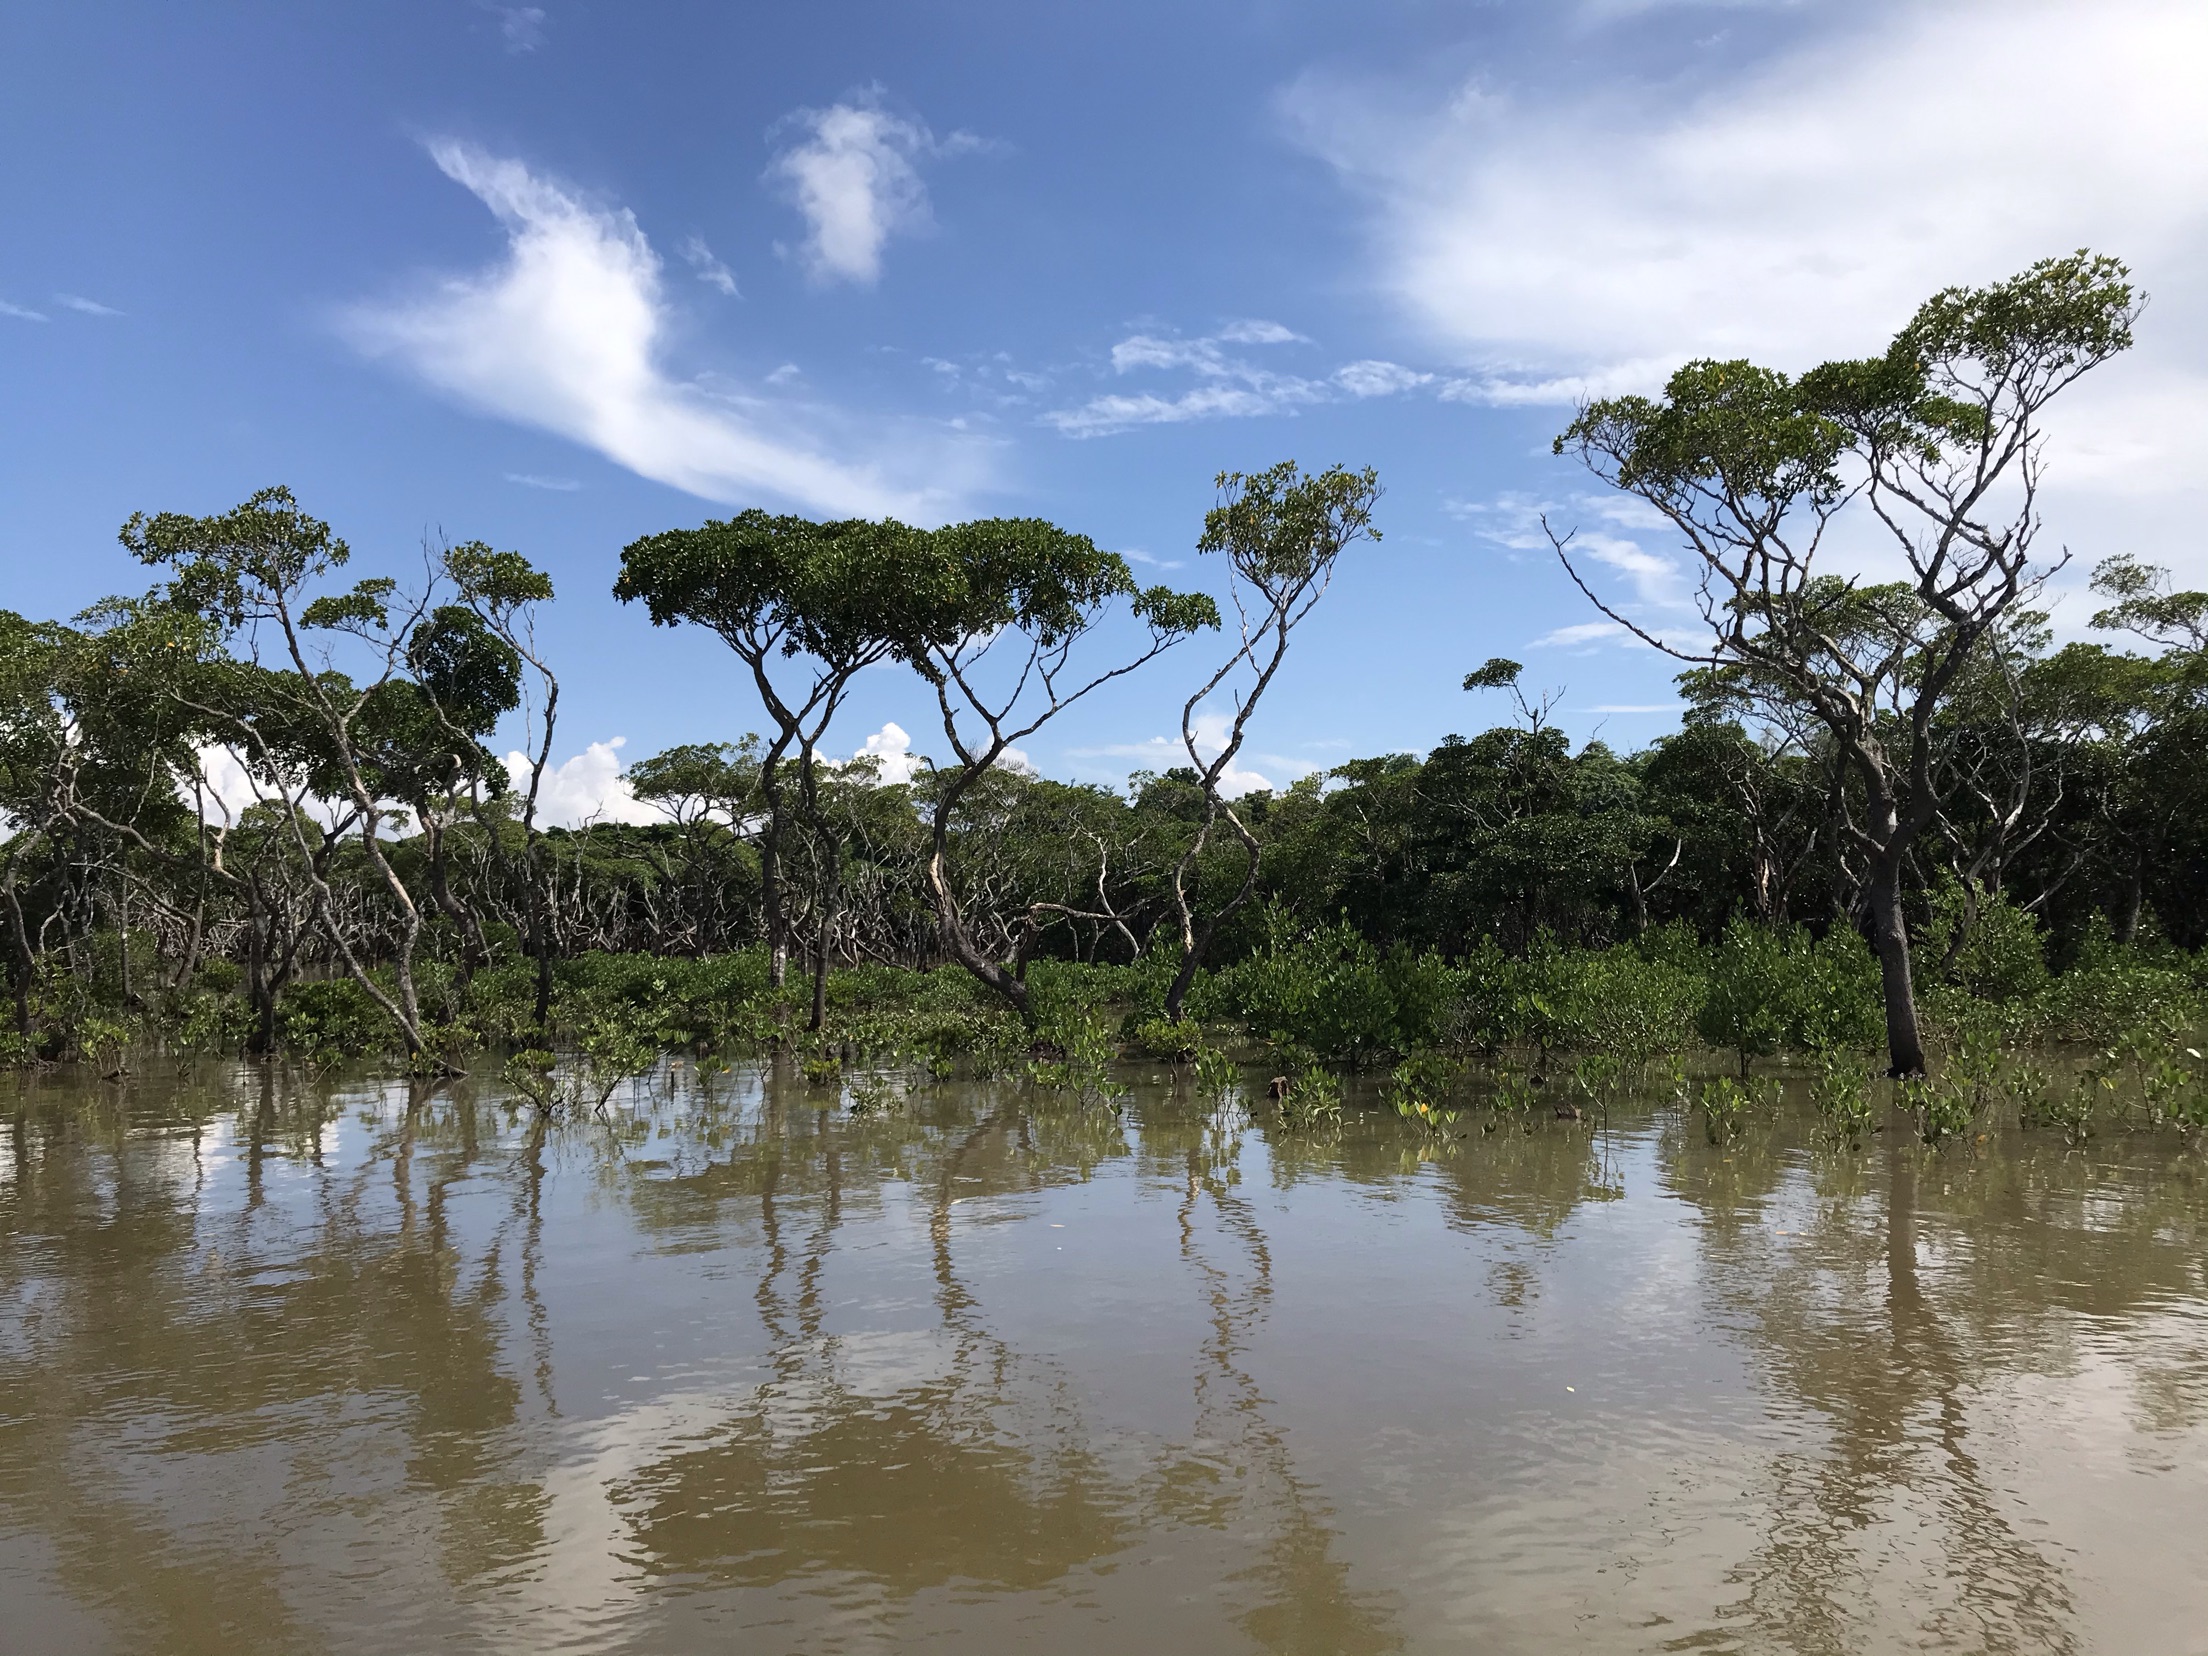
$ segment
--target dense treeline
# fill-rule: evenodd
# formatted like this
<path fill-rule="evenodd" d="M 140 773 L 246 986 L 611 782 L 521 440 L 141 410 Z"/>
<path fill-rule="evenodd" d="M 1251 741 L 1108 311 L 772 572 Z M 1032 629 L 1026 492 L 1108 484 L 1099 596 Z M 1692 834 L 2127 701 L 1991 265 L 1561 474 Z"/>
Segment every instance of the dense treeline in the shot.
<path fill-rule="evenodd" d="M 538 1051 L 581 1038 L 655 980 L 657 1039 L 777 1038 L 881 998 L 893 973 L 950 966 L 955 984 L 906 998 L 986 1008 L 1032 1036 L 1086 966 L 1173 1044 L 1189 1019 L 1232 1017 L 1273 1043 L 1336 1059 L 1525 1042 L 1656 1052 L 1691 1036 L 1741 1051 L 1883 1039 L 1897 1075 L 1923 1069 L 1918 1012 L 1966 996 L 2078 1025 L 2049 976 L 2127 959 L 2187 982 L 2208 924 L 2208 599 L 2121 555 L 2096 566 L 2095 641 L 2053 644 L 2030 551 L 2045 400 L 2128 342 L 2137 303 L 2118 265 L 2078 254 L 1991 289 L 1938 295 L 1882 357 L 1789 379 L 1745 364 L 1689 364 L 1662 397 L 1590 405 L 1558 445 L 1661 510 L 1704 563 L 1704 633 L 1692 645 L 1615 617 L 1682 661 L 1683 728 L 1634 753 L 1569 742 L 1508 660 L 1469 674 L 1467 711 L 1507 717 L 1425 754 L 1362 758 L 1277 792 L 1227 795 L 1244 736 L 1342 555 L 1376 534 L 1373 472 L 1228 474 L 1201 536 L 1230 602 L 1136 584 L 1124 560 L 1040 520 L 986 520 L 939 529 L 742 515 L 629 546 L 614 591 L 664 625 L 708 628 L 727 644 L 758 733 L 656 754 L 628 774 L 664 822 L 551 827 L 541 820 L 561 687 L 535 631 L 552 584 L 520 555 L 473 544 L 433 548 L 412 591 L 387 574 L 343 584 L 350 549 L 278 488 L 216 518 L 133 517 L 122 540 L 160 579 L 63 624 L 0 613 L 0 902 L 17 1058 L 110 1053 L 140 1032 L 207 1047 L 393 1045 L 432 1067 L 485 1043 Z M 1114 791 L 1027 775 L 1007 757 L 1063 710 L 1126 674 L 1180 670 L 1187 763 Z M 830 756 L 834 723 L 857 673 L 888 662 L 916 673 L 941 714 L 932 760 L 905 782 Z M 1912 578 L 1876 586 L 1811 568 L 1826 523 L 1856 504 L 1893 530 Z M 1840 985 L 1846 1013 L 1739 1012 L 1745 985 L 1773 975 Z M 1589 1034 L 1631 1001 L 1653 1034 Z M 670 973 L 719 1009 L 669 1012 Z M 486 744 L 520 729 L 514 762 Z M 646 956 L 646 979 L 602 960 Z"/>

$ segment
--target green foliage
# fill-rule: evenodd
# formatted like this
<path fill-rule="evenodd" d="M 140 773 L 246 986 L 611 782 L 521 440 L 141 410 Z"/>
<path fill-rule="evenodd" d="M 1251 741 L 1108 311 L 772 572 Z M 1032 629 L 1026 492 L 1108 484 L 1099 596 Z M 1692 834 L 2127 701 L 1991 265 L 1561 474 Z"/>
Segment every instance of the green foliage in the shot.
<path fill-rule="evenodd" d="M 1304 936 L 1280 927 L 1264 950 L 1217 973 L 1217 1002 L 1241 1018 L 1259 1039 L 1303 1045 L 1324 1059 L 1362 1065 L 1434 1041 L 1450 1008 L 1455 973 L 1436 957 L 1396 952 L 1384 955 L 1344 921 Z"/>
<path fill-rule="evenodd" d="M 657 1066 L 664 1042 L 648 1011 L 620 999 L 586 997 L 562 1009 L 573 1031 L 582 1066 L 582 1083 L 595 1109 L 602 1109 L 622 1082 L 633 1080 Z"/>
<path fill-rule="evenodd" d="M 1444 1133 L 1458 1121 L 1461 1112 L 1445 1102 L 1462 1077 L 1463 1063 L 1449 1054 L 1429 1048 L 1413 1053 L 1391 1071 L 1390 1102 L 1398 1115 L 1431 1133 Z"/>
<path fill-rule="evenodd" d="M 1858 935 L 1838 926 L 1814 942 L 1802 928 L 1763 927 L 1739 919 L 1729 926 L 1710 959 L 1707 994 L 1698 1017 L 1699 1032 L 1711 1045 L 1735 1051 L 1744 1077 L 1751 1059 L 1785 1050 L 1827 1050 L 1869 1047 L 1879 1041 L 1883 1028 L 1876 962 Z"/>
<path fill-rule="evenodd" d="M 1871 1078 L 1862 1062 L 1845 1055 L 1827 1053 L 1822 1058 L 1810 1088 L 1811 1099 L 1834 1139 L 1849 1146 L 1860 1146 L 1877 1121 Z"/>
<path fill-rule="evenodd" d="M 2050 978 L 2037 919 L 2015 907 L 2005 892 L 1980 893 L 1974 904 L 1953 876 L 1945 876 L 1928 894 L 1930 919 L 1916 945 L 1921 958 L 1937 966 L 1944 962 L 1946 978 L 1976 999 L 2001 1002 L 2027 1001 L 2044 993 Z"/>
<path fill-rule="evenodd" d="M 1703 1118 L 1706 1135 L 1711 1145 L 1724 1146 L 1736 1143 L 1744 1131 L 1753 1101 L 1746 1087 L 1732 1078 L 1719 1077 L 1706 1080 L 1701 1086 L 1697 1102 Z"/>
<path fill-rule="evenodd" d="M 526 1100 L 541 1114 L 551 1114 L 557 1109 L 559 1095 L 555 1075 L 555 1055 L 543 1049 L 531 1048 L 516 1051 L 504 1059 L 499 1076 L 509 1089 Z"/>
<path fill-rule="evenodd" d="M 1106 1020 L 1084 1009 L 1059 1015 L 1043 1039 L 1059 1055 L 1031 1064 L 1031 1075 L 1038 1085 L 1072 1093 L 1085 1105 L 1114 1105 L 1128 1090 L 1113 1077 L 1111 1067 L 1118 1053 Z"/>
<path fill-rule="evenodd" d="M 384 1048 L 390 1040 L 390 1021 L 361 986 L 349 978 L 295 983 L 287 987 L 278 1000 L 277 1021 L 280 1041 L 287 1050 L 312 1059 L 355 1057 Z"/>
<path fill-rule="evenodd" d="M 1222 1050 L 1206 1044 L 1198 1053 L 1194 1073 L 1194 1086 L 1198 1096 L 1216 1099 L 1225 1097 L 1239 1082 L 1239 1069 Z"/>
<path fill-rule="evenodd" d="M 1339 1078 L 1322 1064 L 1311 1062 L 1295 1067 L 1286 1077 L 1277 1102 L 1282 1126 L 1292 1130 L 1306 1130 L 1338 1121 L 1342 1108 L 1342 1087 Z"/>
<path fill-rule="evenodd" d="M 1133 1038 L 1138 1049 L 1147 1054 L 1179 1065 L 1197 1061 L 1204 1047 L 1204 1034 L 1201 1026 L 1190 1019 L 1168 1020 L 1161 1017 L 1141 1020 L 1134 1027 Z"/>

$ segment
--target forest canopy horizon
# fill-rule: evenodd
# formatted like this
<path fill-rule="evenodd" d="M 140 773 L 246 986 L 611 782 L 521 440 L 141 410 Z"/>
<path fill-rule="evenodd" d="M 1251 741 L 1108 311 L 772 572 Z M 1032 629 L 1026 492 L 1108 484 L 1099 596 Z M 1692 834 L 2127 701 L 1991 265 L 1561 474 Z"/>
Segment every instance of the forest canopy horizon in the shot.
<path fill-rule="evenodd" d="M 1411 755 L 1356 759 L 1286 789 L 1229 795 L 1248 730 L 1343 557 L 1379 537 L 1375 470 L 1225 472 L 1195 544 L 1221 593 L 1140 585 L 1125 558 L 1042 518 L 980 519 L 939 528 L 746 512 L 632 541 L 612 590 L 660 626 L 707 629 L 737 658 L 720 736 L 632 764 L 630 783 L 665 823 L 549 829 L 539 820 L 560 692 L 535 625 L 553 584 L 521 554 L 474 542 L 428 548 L 420 587 L 350 574 L 351 548 L 279 487 L 218 516 L 133 515 L 121 540 L 163 580 L 60 624 L 0 612 L 0 890 L 19 1054 L 77 1051 L 100 1018 L 179 1016 L 207 989 L 234 983 L 248 1052 L 283 1045 L 288 1007 L 334 975 L 375 1010 L 414 1064 L 442 1066 L 470 979 L 525 961 L 534 1005 L 510 1041 L 549 1047 L 563 965 L 595 949 L 706 957 L 761 945 L 771 993 L 802 962 L 814 1032 L 830 1020 L 832 967 L 954 965 L 1030 1031 L 1053 1015 L 1029 968 L 1044 958 L 1155 964 L 1158 1016 L 1178 1028 L 1215 974 L 1336 927 L 1384 957 L 1624 946 L 1679 925 L 1713 948 L 1737 922 L 1862 937 L 1875 959 L 1889 1071 L 1924 1071 L 1923 994 L 2059 965 L 2099 937 L 2200 947 L 2208 914 L 2208 599 L 2121 552 L 2098 561 L 2096 628 L 2145 649 L 2052 641 L 2039 600 L 2063 558 L 2037 559 L 2047 405 L 2131 343 L 2142 302 L 2120 261 L 2080 251 L 1993 285 L 1934 294 L 1878 354 L 1791 375 L 1743 361 L 1685 363 L 1658 394 L 1589 402 L 1554 445 L 1663 517 L 1698 575 L 1699 635 L 1660 630 L 1600 591 L 1566 527 L 1547 526 L 1563 568 L 1602 615 L 1680 662 L 1685 725 L 1631 756 L 1567 742 L 1502 657 L 1469 669 L 1465 690 L 1510 689 L 1517 721 Z M 1076 703 L 1217 635 L 1182 704 L 1183 763 L 1113 792 L 1017 772 L 1007 757 Z M 885 664 L 911 672 L 936 705 L 942 742 L 906 781 L 827 747 L 857 674 Z M 1849 511 L 1887 537 L 1903 579 L 1877 583 L 1831 567 L 1826 532 Z M 486 744 L 517 718 L 526 730 L 515 774 Z M 245 778 L 251 804 L 228 803 L 217 772 Z"/>

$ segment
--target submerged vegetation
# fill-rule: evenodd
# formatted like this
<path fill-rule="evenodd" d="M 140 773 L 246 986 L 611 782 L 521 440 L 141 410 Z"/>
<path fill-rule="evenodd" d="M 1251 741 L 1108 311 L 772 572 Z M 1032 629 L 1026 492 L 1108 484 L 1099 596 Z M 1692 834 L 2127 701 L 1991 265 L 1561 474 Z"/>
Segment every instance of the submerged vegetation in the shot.
<path fill-rule="evenodd" d="M 1515 697 L 1516 718 L 1431 751 L 1356 759 L 1282 790 L 1230 794 L 1236 755 L 1341 560 L 1378 536 L 1374 471 L 1228 473 L 1195 545 L 1219 568 L 1219 594 L 1139 587 L 1124 559 L 1040 519 L 982 520 L 941 529 L 744 514 L 631 544 L 614 590 L 660 625 L 710 630 L 733 655 L 726 739 L 667 750 L 628 772 L 656 823 L 543 821 L 561 686 L 537 631 L 553 585 L 520 554 L 474 543 L 431 548 L 418 591 L 382 574 L 344 584 L 351 550 L 280 488 L 216 517 L 134 516 L 121 538 L 160 579 L 64 623 L 0 614 L 0 919 L 11 1000 L 0 1056 L 15 1065 L 77 1059 L 119 1080 L 144 1048 L 321 1064 L 376 1057 L 434 1075 L 482 1062 L 539 1111 L 600 1109 L 672 1055 L 783 1052 L 825 1099 L 871 1115 L 952 1074 L 1020 1074 L 1096 1109 L 1116 1108 L 1122 1061 L 1168 1064 L 1206 1098 L 1240 1091 L 1296 1130 L 1322 1129 L 1371 1071 L 1382 1103 L 1432 1135 L 1600 1112 L 1619 1086 L 1657 1081 L 1723 1145 L 1751 1132 L 1792 1072 L 1839 1144 L 1899 1122 L 1937 1146 L 2004 1112 L 2077 1141 L 2121 1118 L 2189 1134 L 2208 1127 L 2200 1034 L 2208 988 L 2208 599 L 2121 555 L 2095 567 L 2100 641 L 2054 644 L 2032 552 L 2047 402 L 2129 344 L 2140 302 L 2115 262 L 2079 253 L 1990 288 L 1935 295 L 1882 355 L 1791 378 L 1744 363 L 1690 363 L 1660 396 L 1590 404 L 1557 443 L 1670 524 L 1701 574 L 1702 635 L 1655 635 L 1593 588 L 1561 526 L 1556 549 L 1592 601 L 1682 664 L 1683 728 L 1634 754 L 1570 743 L 1504 659 L 1471 671 L 1465 690 Z M 1182 711 L 1183 763 L 1114 791 L 1050 781 L 1018 764 L 1018 747 L 1087 696 L 1200 651 Z M 903 779 L 827 754 L 856 674 L 885 665 L 914 673 L 941 718 L 934 758 Z M 1898 582 L 1870 585 L 1816 563 L 1823 534 L 1847 511 L 1892 537 Z"/>

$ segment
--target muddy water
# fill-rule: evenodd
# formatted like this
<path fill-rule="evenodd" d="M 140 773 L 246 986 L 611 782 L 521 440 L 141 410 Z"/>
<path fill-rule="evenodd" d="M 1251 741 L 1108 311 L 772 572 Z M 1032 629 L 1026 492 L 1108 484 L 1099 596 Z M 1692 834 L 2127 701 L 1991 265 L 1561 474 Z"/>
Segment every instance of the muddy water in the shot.
<path fill-rule="evenodd" d="M 541 1128 L 491 1095 L 205 1072 L 164 1084 L 22 1083 L 0 1155 L 0 1646 L 11 1652 L 1075 1652 L 2208 1651 L 2208 1187 L 2201 1157 L 2167 1138 L 2111 1133 L 2084 1150 L 2009 1136 L 1932 1156 L 1890 1133 L 1859 1155 L 1819 1148 L 1805 1121 L 1780 1121 L 1724 1152 L 1661 1108 L 1434 1143 L 1377 1114 L 1304 1136 L 1150 1085 L 1117 1118 L 1008 1087 L 939 1087 L 865 1120 L 770 1076 L 676 1074 L 598 1119 Z"/>

